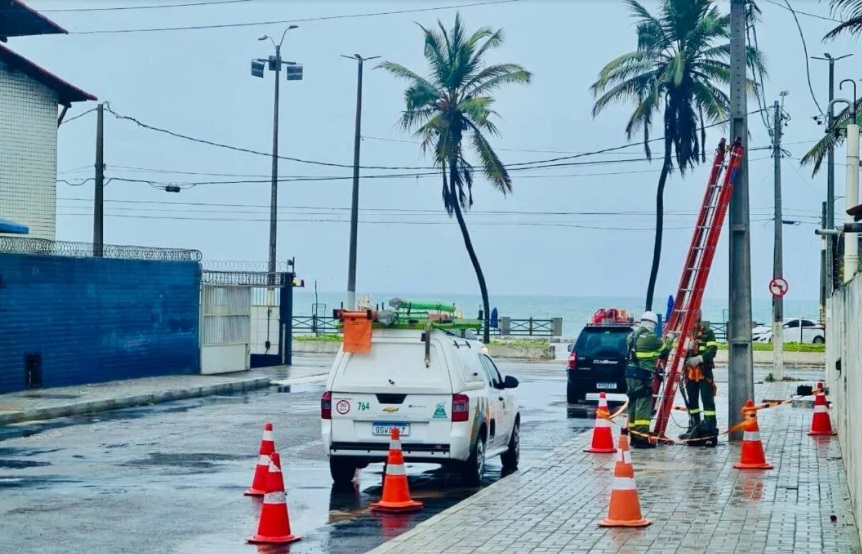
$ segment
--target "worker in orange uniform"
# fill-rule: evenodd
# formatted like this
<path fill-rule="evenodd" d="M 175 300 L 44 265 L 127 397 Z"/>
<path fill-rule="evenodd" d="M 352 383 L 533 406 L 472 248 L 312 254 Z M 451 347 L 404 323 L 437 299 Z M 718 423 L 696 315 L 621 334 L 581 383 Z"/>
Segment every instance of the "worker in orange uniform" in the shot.
<path fill-rule="evenodd" d="M 704 445 L 716 446 L 718 433 L 715 402 L 716 386 L 714 382 L 714 361 L 718 347 L 714 332 L 702 319 L 702 314 L 699 310 L 693 336 L 692 348 L 688 351 L 685 363 L 685 384 L 686 400 L 689 417 L 689 428 L 679 439 L 687 439 L 690 446 Z M 699 399 L 703 402 L 703 410 L 700 409 Z"/>

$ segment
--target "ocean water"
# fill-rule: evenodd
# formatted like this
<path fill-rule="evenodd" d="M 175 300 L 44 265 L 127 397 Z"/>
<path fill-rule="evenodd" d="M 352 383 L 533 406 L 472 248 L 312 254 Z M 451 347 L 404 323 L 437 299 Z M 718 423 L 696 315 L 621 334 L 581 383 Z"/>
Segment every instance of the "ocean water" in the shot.
<path fill-rule="evenodd" d="M 563 318 L 563 336 L 574 338 L 591 315 L 600 308 L 615 307 L 626 310 L 638 318 L 643 308 L 644 298 L 573 297 L 539 296 L 501 296 L 490 297 L 491 308 L 496 307 L 500 317 L 506 316 L 515 319 L 547 319 L 558 317 Z M 394 297 L 416 300 L 429 300 L 453 303 L 463 310 L 465 317 L 477 317 L 482 304 L 480 295 L 418 293 L 414 294 L 374 293 L 369 295 L 373 304 L 382 304 L 388 307 L 389 300 Z M 319 292 L 316 297 L 314 291 L 307 289 L 295 289 L 294 314 L 298 316 L 312 315 L 316 302 L 318 315 L 331 316 L 332 309 L 340 307 L 345 300 L 344 293 Z M 816 300 L 786 300 L 784 306 L 785 317 L 795 317 L 818 318 L 819 306 Z M 716 323 L 727 321 L 728 301 L 704 299 L 702 309 L 705 321 Z M 768 323 L 771 319 L 771 299 L 754 299 L 752 303 L 752 316 L 755 323 Z M 655 311 L 663 316 L 666 310 L 666 299 L 656 299 Z M 359 292 L 357 301 L 364 295 Z"/>

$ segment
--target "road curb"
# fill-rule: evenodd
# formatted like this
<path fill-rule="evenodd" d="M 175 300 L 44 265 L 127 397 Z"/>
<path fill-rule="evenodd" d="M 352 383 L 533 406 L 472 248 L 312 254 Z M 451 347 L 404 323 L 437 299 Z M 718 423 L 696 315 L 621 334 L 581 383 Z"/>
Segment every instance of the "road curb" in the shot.
<path fill-rule="evenodd" d="M 96 400 L 78 402 L 57 406 L 7 412 L 0 412 L 0 426 L 28 421 L 52 419 L 62 417 L 94 413 L 124 408 L 141 406 L 191 398 L 223 394 L 234 394 L 269 387 L 270 383 L 270 377 L 259 377 L 210 385 L 173 389 L 143 394 Z"/>

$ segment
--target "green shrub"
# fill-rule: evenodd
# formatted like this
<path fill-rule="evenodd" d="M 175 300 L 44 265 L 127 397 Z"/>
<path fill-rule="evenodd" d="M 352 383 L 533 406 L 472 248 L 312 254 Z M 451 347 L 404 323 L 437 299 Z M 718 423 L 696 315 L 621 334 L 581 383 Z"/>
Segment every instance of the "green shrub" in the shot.
<path fill-rule="evenodd" d="M 784 352 L 802 352 L 825 353 L 825 344 L 816 344 L 792 342 L 784 343 Z M 754 351 L 773 351 L 773 343 L 752 342 L 752 347 Z M 719 350 L 728 350 L 728 343 L 719 343 Z"/>
<path fill-rule="evenodd" d="M 299 335 L 294 335 L 292 340 L 299 342 L 342 342 L 342 336 L 338 334 L 324 334 L 316 336 L 312 334 L 301 334 Z"/>

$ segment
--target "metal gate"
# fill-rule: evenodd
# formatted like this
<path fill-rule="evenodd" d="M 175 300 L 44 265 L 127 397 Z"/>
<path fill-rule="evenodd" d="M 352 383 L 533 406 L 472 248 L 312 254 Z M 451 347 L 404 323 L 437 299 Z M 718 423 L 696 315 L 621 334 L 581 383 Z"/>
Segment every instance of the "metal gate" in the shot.
<path fill-rule="evenodd" d="M 203 271 L 201 282 L 201 374 L 212 374 L 250 370 L 251 336 L 251 305 L 253 282 L 257 280 L 254 273 L 221 272 Z"/>

